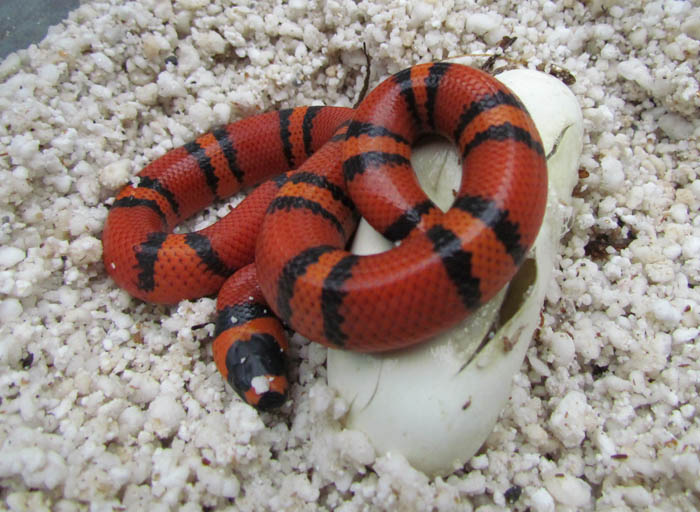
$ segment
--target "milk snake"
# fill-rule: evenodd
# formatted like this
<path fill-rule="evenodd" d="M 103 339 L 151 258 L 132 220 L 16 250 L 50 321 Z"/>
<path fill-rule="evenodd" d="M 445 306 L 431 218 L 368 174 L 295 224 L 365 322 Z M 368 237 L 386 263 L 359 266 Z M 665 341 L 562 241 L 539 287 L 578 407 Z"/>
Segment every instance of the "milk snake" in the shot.
<path fill-rule="evenodd" d="M 287 344 L 284 325 L 323 345 L 367 352 L 393 350 L 421 342 L 455 325 L 509 282 L 537 235 L 546 204 L 547 182 L 545 157 L 539 134 L 521 101 L 503 85 L 483 72 L 456 64 L 432 63 L 412 67 L 387 78 L 354 109 L 335 107 L 301 107 L 258 115 L 221 127 L 163 155 L 143 169 L 133 183 L 122 189 L 112 204 L 103 233 L 104 266 L 115 281 L 132 295 L 149 302 L 168 304 L 218 293 L 214 358 L 218 369 L 245 401 L 263 410 L 284 403 L 288 386 L 284 354 Z M 463 175 L 451 209 L 444 213 L 425 196 L 410 164 L 411 148 L 422 135 L 438 133 L 455 143 L 463 163 Z M 230 214 L 203 231 L 171 235 L 173 227 L 205 206 L 257 183 L 257 188 Z M 345 250 L 361 214 L 382 234 L 397 244 L 392 250 L 371 256 L 356 256 Z"/>

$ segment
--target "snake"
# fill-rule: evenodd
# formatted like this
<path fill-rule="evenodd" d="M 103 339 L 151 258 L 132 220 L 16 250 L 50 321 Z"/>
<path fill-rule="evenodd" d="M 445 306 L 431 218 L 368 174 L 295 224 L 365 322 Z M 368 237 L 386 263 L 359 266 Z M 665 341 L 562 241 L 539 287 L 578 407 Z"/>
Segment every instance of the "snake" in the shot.
<path fill-rule="evenodd" d="M 536 126 L 519 98 L 491 75 L 469 66 L 436 61 L 407 68 L 386 78 L 355 107 L 308 106 L 263 113 L 222 126 L 148 163 L 113 199 L 103 230 L 103 264 L 117 285 L 142 301 L 168 305 L 218 293 L 212 357 L 220 373 L 245 402 L 263 411 L 276 408 L 287 402 L 290 384 L 287 375 L 288 331 L 294 331 L 325 346 L 361 352 L 381 352 L 410 347 L 453 327 L 496 294 L 514 276 L 535 239 L 543 219 L 547 195 L 546 157 Z M 452 141 L 461 159 L 462 177 L 451 207 L 442 212 L 422 190 L 411 164 L 412 148 L 431 135 Z M 173 233 L 174 227 L 200 210 L 243 190 L 251 190 L 242 202 L 214 224 L 195 232 Z M 374 255 L 356 255 L 347 250 L 360 216 L 394 244 L 389 250 Z"/>

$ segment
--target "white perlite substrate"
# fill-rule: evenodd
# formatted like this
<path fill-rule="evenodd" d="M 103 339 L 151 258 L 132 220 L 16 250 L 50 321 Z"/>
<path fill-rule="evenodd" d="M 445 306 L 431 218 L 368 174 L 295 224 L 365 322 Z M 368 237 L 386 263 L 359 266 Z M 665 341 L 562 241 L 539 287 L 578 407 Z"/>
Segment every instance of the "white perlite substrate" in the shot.
<path fill-rule="evenodd" d="M 699 90 L 700 8 L 682 0 L 639 2 L 596 0 L 590 2 L 360 1 L 347 0 L 231 3 L 205 0 L 87 1 L 40 44 L 8 56 L 0 66 L 0 497 L 9 510 L 310 510 L 494 510 L 637 509 L 645 507 L 692 510 L 700 506 L 700 434 L 698 386 L 700 382 L 700 219 Z M 480 453 L 453 476 L 431 480 L 397 456 L 376 456 L 364 435 L 340 428 L 347 406 L 325 384 L 325 349 L 295 337 L 292 343 L 292 400 L 279 413 L 260 415 L 232 394 L 214 368 L 208 343 L 212 316 L 215 301 L 207 298 L 167 308 L 142 304 L 116 288 L 102 268 L 100 235 L 110 199 L 145 163 L 214 126 L 269 109 L 309 104 L 350 105 L 358 98 L 365 72 L 362 43 L 372 57 L 372 84 L 411 64 L 469 54 L 481 66 L 505 35 L 518 38 L 496 65 L 566 69 L 576 77 L 572 89 L 583 107 L 586 136 L 574 215 L 539 329 L 520 374 L 515 377 L 509 406 Z M 216 205 L 189 225 L 196 228 L 227 212 L 229 205 Z"/>

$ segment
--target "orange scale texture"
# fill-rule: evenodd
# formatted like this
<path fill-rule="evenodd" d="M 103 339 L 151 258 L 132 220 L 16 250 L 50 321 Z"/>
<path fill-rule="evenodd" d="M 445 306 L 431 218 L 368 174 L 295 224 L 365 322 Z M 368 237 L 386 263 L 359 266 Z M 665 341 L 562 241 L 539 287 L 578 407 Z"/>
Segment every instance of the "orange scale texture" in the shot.
<path fill-rule="evenodd" d="M 219 299 L 221 308 L 242 311 L 246 327 L 222 319 L 222 337 L 215 350 L 218 365 L 231 363 L 231 355 L 266 346 L 267 340 L 283 337 L 282 327 L 275 327 L 263 300 L 294 329 L 320 343 L 361 351 L 390 350 L 420 342 L 457 323 L 506 284 L 536 237 L 544 212 L 547 190 L 546 166 L 539 134 L 518 98 L 487 74 L 458 64 L 438 63 L 414 66 L 387 79 L 363 100 L 356 110 L 330 107 L 304 107 L 259 115 L 215 130 L 151 163 L 140 173 L 142 184 L 124 187 L 113 204 L 103 234 L 105 268 L 118 284 L 140 299 L 168 303 L 214 293 L 232 271 L 243 267 L 237 304 L 225 291 Z M 444 216 L 426 197 L 410 167 L 411 146 L 425 133 L 440 133 L 451 139 L 465 157 L 462 180 L 453 208 Z M 263 184 L 223 220 L 199 232 L 181 235 L 167 234 L 174 224 L 217 199 L 297 167 L 295 171 Z M 403 241 L 398 247 L 378 255 L 358 257 L 344 250 L 358 216 L 352 205 L 377 228 Z M 237 390 L 241 396 L 264 408 L 283 399 L 286 391 L 258 397 L 249 387 L 251 375 L 236 368 L 247 385 Z M 263 349 L 258 373 L 274 388 L 287 385 L 278 359 L 268 364 Z"/>

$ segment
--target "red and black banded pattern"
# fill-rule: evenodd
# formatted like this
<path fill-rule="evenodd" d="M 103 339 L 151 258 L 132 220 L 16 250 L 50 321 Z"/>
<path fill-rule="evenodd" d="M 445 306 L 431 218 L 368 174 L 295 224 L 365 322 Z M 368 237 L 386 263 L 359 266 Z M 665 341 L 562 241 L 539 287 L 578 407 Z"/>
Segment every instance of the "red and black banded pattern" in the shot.
<path fill-rule="evenodd" d="M 362 351 L 390 350 L 420 342 L 453 325 L 490 298 L 513 276 L 536 236 L 543 218 L 547 187 L 545 159 L 539 135 L 521 102 L 504 86 L 482 72 L 464 66 L 438 63 L 415 66 L 394 75 L 369 94 L 356 110 L 325 107 L 301 108 L 256 116 L 211 132 L 153 162 L 140 173 L 138 181 L 120 192 L 109 215 L 103 237 L 105 266 L 117 282 L 134 295 L 145 300 L 168 303 L 214 293 L 236 269 L 219 296 L 215 360 L 220 371 L 246 401 L 263 409 L 283 403 L 287 387 L 282 356 L 287 347 L 283 328 L 271 311 L 291 328 L 320 343 Z M 438 133 L 453 141 L 462 155 L 464 173 L 452 208 L 443 214 L 421 190 L 410 163 L 412 145 L 426 133 Z M 208 204 L 277 173 L 298 168 L 261 185 L 227 217 L 196 234 L 168 234 L 177 223 Z M 373 256 L 355 256 L 344 249 L 356 225 L 358 210 L 377 229 L 400 246 Z"/>
<path fill-rule="evenodd" d="M 180 148 L 174 149 L 150 164 L 139 173 L 136 182 L 121 190 L 112 206 L 103 232 L 104 262 L 108 272 L 120 286 L 136 297 L 151 302 L 169 304 L 216 293 L 234 271 L 252 262 L 257 235 L 268 205 L 279 188 L 276 181 L 264 183 L 225 218 L 204 230 L 187 234 L 170 234 L 176 224 L 219 199 L 229 197 L 244 188 L 296 167 L 322 146 L 353 113 L 351 109 L 332 107 L 304 107 L 264 114 L 233 123 L 202 136 Z"/>
<path fill-rule="evenodd" d="M 440 63 L 417 66 L 400 72 L 380 85 L 357 107 L 341 145 L 342 162 L 310 159 L 300 171 L 326 170 L 328 180 L 346 184 L 347 193 L 361 214 L 385 236 L 402 244 L 387 252 L 369 256 L 355 256 L 345 251 L 346 237 L 332 226 L 338 223 L 308 208 L 267 212 L 257 246 L 256 261 L 261 288 L 272 309 L 290 327 L 313 340 L 330 346 L 369 352 L 401 348 L 424 340 L 461 321 L 468 313 L 491 298 L 513 276 L 535 238 L 543 217 L 547 189 L 546 162 L 538 133 L 521 102 L 507 88 L 484 73 L 462 66 Z M 410 163 L 412 146 L 420 136 L 438 132 L 456 143 L 463 160 L 463 177 L 452 208 L 443 214 L 421 190 Z M 290 195 L 314 199 L 326 211 L 335 212 L 339 207 L 333 198 L 311 187 L 293 191 L 288 183 L 281 188 L 277 198 Z M 299 236 L 283 236 L 294 231 Z"/>
<path fill-rule="evenodd" d="M 286 360 L 287 340 L 283 327 L 267 305 L 257 282 L 255 264 L 250 264 L 237 272 L 224 284 L 217 298 L 217 315 L 215 337 L 213 344 L 214 360 L 220 372 L 238 394 L 248 403 L 262 410 L 266 410 L 278 407 L 283 404 L 286 399 L 288 384 L 286 376 Z"/>

